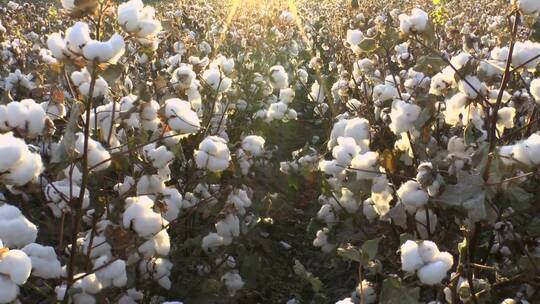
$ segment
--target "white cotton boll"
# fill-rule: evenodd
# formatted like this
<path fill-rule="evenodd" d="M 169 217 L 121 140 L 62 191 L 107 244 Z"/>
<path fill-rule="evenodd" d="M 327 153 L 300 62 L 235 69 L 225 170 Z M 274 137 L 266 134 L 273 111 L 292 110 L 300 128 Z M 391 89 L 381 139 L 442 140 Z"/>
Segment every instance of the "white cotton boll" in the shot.
<path fill-rule="evenodd" d="M 232 84 L 232 80 L 230 78 L 226 77 L 217 69 L 207 69 L 203 74 L 203 79 L 206 84 L 210 86 L 213 90 L 221 93 L 226 91 L 230 88 Z"/>
<path fill-rule="evenodd" d="M 321 103 L 324 101 L 325 97 L 325 90 L 318 82 L 314 82 L 311 87 L 310 96 L 311 100 L 316 103 Z"/>
<path fill-rule="evenodd" d="M 277 102 L 271 104 L 266 115 L 268 120 L 274 120 L 272 119 L 278 120 L 283 119 L 286 114 L 286 112 L 288 109 L 288 105 L 282 102 Z"/>
<path fill-rule="evenodd" d="M 135 181 L 133 177 L 129 176 L 125 176 L 124 179 L 125 180 L 121 183 L 119 183 L 114 186 L 114 190 L 117 191 L 120 196 L 122 196 L 135 186 Z"/>
<path fill-rule="evenodd" d="M 325 228 L 321 230 L 317 230 L 316 237 L 313 241 L 313 245 L 316 247 L 320 247 L 323 252 L 328 253 L 334 250 L 334 245 L 329 243 L 328 240 L 328 234 L 327 236 L 328 230 L 329 229 Z"/>
<path fill-rule="evenodd" d="M 241 277 L 238 273 L 234 272 L 226 272 L 221 278 L 221 279 L 224 283 L 228 291 L 231 296 L 234 296 L 238 290 L 242 289 L 245 284 Z"/>
<path fill-rule="evenodd" d="M 136 195 L 143 195 L 156 194 L 161 192 L 165 187 L 164 180 L 160 176 L 156 175 L 144 175 L 138 180 L 136 187 Z"/>
<path fill-rule="evenodd" d="M 16 299 L 18 294 L 19 294 L 19 287 L 12 281 L 7 277 L 2 275 L 0 275 L 0 303 L 10 303 Z"/>
<path fill-rule="evenodd" d="M 252 202 L 248 195 L 247 191 L 242 189 L 236 189 L 228 196 L 227 201 L 228 203 L 233 205 L 239 215 L 244 215 L 245 213 L 245 208 L 247 208 L 251 206 Z"/>
<path fill-rule="evenodd" d="M 240 232 L 239 220 L 237 216 L 232 214 L 228 214 L 225 218 L 217 222 L 215 226 L 217 233 L 222 237 L 224 246 L 231 244 L 233 238 L 239 236 Z"/>
<path fill-rule="evenodd" d="M 180 65 L 177 69 L 173 71 L 172 75 L 171 80 L 170 82 L 175 86 L 177 86 L 182 89 L 188 89 L 192 87 L 196 78 L 196 74 L 193 70 L 193 66 L 186 64 L 180 64 Z"/>
<path fill-rule="evenodd" d="M 136 33 L 139 38 L 146 38 L 144 37 L 154 36 L 159 33 L 162 29 L 161 22 L 157 20 L 143 20 L 139 21 L 139 26 L 140 30 Z"/>
<path fill-rule="evenodd" d="M 37 227 L 26 218 L 17 207 L 7 204 L 0 205 L 0 239 L 4 244 L 6 246 L 11 248 L 14 247 L 18 248 L 29 244 L 35 242 L 37 235 Z"/>
<path fill-rule="evenodd" d="M 216 233 L 209 233 L 207 236 L 203 237 L 202 242 L 202 247 L 205 252 L 210 253 L 215 251 L 216 249 L 224 244 L 223 238 L 218 234 Z"/>
<path fill-rule="evenodd" d="M 375 86 L 373 90 L 373 98 L 375 101 L 382 102 L 398 97 L 399 95 L 397 88 L 394 85 L 390 84 L 380 84 L 376 86 Z"/>
<path fill-rule="evenodd" d="M 0 273 L 8 276 L 15 284 L 20 285 L 24 284 L 27 280 L 30 275 L 32 267 L 32 262 L 30 258 L 23 251 L 15 249 L 16 250 L 10 250 L 2 254 L 0 258 Z"/>
<path fill-rule="evenodd" d="M 60 33 L 54 33 L 50 35 L 49 34 L 47 41 L 47 45 L 48 49 L 52 52 L 52 54 L 56 59 L 61 60 L 67 58 L 67 52 L 66 47 L 67 49 L 66 43 L 64 39 L 61 35 Z"/>
<path fill-rule="evenodd" d="M 100 171 L 106 169 L 110 166 L 111 162 L 111 157 L 109 152 L 102 146 L 100 142 L 96 141 L 91 138 L 88 138 L 88 166 L 93 169 L 90 171 Z M 81 157 L 84 153 L 84 144 L 85 138 L 83 133 L 80 132 L 76 134 L 77 138 L 75 145 L 75 150 Z"/>
<path fill-rule="evenodd" d="M 370 197 L 363 202 L 362 211 L 364 215 L 368 220 L 369 221 L 371 221 L 379 217 L 379 214 L 377 209 L 372 199 Z"/>
<path fill-rule="evenodd" d="M 166 146 L 160 146 L 156 148 L 156 144 L 152 143 L 145 146 L 143 148 L 144 155 L 147 161 L 151 163 L 153 167 L 158 169 L 166 166 L 174 160 L 174 154 L 167 150 Z"/>
<path fill-rule="evenodd" d="M 171 128 L 180 134 L 187 134 L 196 133 L 200 128 L 200 121 L 197 113 L 192 110 L 189 102 L 176 98 L 175 98 L 165 100 L 165 114 L 168 123 Z"/>
<path fill-rule="evenodd" d="M 0 176 L 0 180 L 3 180 L 6 184 L 18 186 L 21 186 L 31 181 L 36 180 L 43 170 L 43 165 L 39 154 L 26 151 L 24 158 L 16 163 L 10 168 L 9 173 L 6 173 Z"/>
<path fill-rule="evenodd" d="M 433 262 L 436 257 L 437 256 L 438 256 L 440 252 L 437 245 L 434 242 L 427 240 L 419 242 L 418 245 L 418 252 L 422 259 L 424 263 L 429 263 Z"/>
<path fill-rule="evenodd" d="M 274 66 L 269 69 L 270 83 L 274 89 L 284 89 L 288 88 L 289 84 L 288 75 L 283 66 L 279 65 L 275 65 L 277 66 Z"/>
<path fill-rule="evenodd" d="M 405 33 L 409 34 L 410 33 L 416 33 L 425 31 L 428 21 L 428 14 L 424 11 L 418 8 L 414 8 L 410 15 L 403 14 L 399 15 L 400 26 L 400 30 Z"/>
<path fill-rule="evenodd" d="M 421 237 L 421 238 L 425 239 L 429 236 L 428 231 L 428 227 L 426 211 L 425 209 L 419 209 L 416 211 L 415 218 L 417 231 L 418 231 Z M 432 235 L 434 233 L 437 225 L 437 219 L 438 221 L 436 214 L 434 213 L 430 210 L 428 210 L 429 216 L 429 231 Z"/>
<path fill-rule="evenodd" d="M 497 115 L 498 115 L 497 119 L 497 123 L 496 127 L 500 134 L 504 133 L 504 129 L 511 128 L 515 127 L 514 126 L 514 118 L 516 114 L 516 109 L 513 107 L 503 107 L 498 110 Z"/>
<path fill-rule="evenodd" d="M 414 272 L 424 265 L 424 262 L 422 258 L 419 253 L 418 244 L 413 241 L 409 240 L 400 246 L 401 256 L 402 270 L 408 272 Z"/>
<path fill-rule="evenodd" d="M 118 34 L 114 34 L 108 41 L 102 41 L 92 40 L 88 41 L 82 49 L 84 57 L 89 60 L 95 60 L 101 62 L 105 62 L 115 64 L 118 60 L 125 52 L 125 45 L 124 40 L 122 36 Z"/>
<path fill-rule="evenodd" d="M 332 154 L 336 161 L 338 165 L 344 168 L 348 167 L 352 160 L 360 151 L 360 147 L 357 146 L 354 138 L 348 137 L 340 137 L 337 139 L 338 145 L 332 149 Z"/>
<path fill-rule="evenodd" d="M 345 168 L 344 168 L 338 164 L 336 160 L 330 160 L 332 161 L 326 160 L 321 160 L 318 164 L 318 169 L 326 174 L 332 175 L 336 176 L 344 172 Z"/>
<path fill-rule="evenodd" d="M 85 68 L 84 68 L 80 71 L 76 71 L 72 72 L 71 77 L 70 75 L 72 82 L 73 80 L 73 84 L 78 87 L 84 83 L 89 83 L 91 80 L 91 76 L 87 69 Z"/>
<path fill-rule="evenodd" d="M 151 257 L 155 255 L 166 256 L 169 254 L 171 245 L 170 244 L 170 238 L 168 233 L 166 229 L 163 229 L 155 235 L 150 239 L 144 243 L 138 248 L 138 252 L 142 254 L 145 257 Z"/>
<path fill-rule="evenodd" d="M 169 276 L 172 269 L 173 265 L 168 259 L 160 258 L 156 258 L 152 260 L 143 260 L 139 265 L 139 270 L 145 277 L 149 277 L 155 280 L 161 286 L 167 290 L 171 288 L 171 282 Z"/>
<path fill-rule="evenodd" d="M 525 14 L 531 15 L 540 12 L 540 2 L 536 0 L 520 0 L 518 1 L 519 7 L 519 9 Z"/>
<path fill-rule="evenodd" d="M 31 243 L 22 248 L 22 252 L 23 250 L 31 260 L 32 266 L 32 275 L 35 276 L 46 279 L 59 278 L 61 274 L 61 265 L 58 259 L 55 251 L 53 247 L 47 246 L 43 246 L 39 244 L 35 243 Z"/>
<path fill-rule="evenodd" d="M 242 149 L 247 152 L 256 157 L 262 156 L 264 149 L 265 140 L 263 137 L 255 135 L 250 135 L 245 137 L 242 141 Z"/>
<path fill-rule="evenodd" d="M 163 196 L 162 200 L 166 203 L 166 211 L 162 216 L 169 222 L 174 220 L 178 217 L 183 200 L 182 196 L 176 188 L 166 188 L 161 191 L 161 195 Z"/>
<path fill-rule="evenodd" d="M 92 91 L 92 95 L 95 99 L 95 97 L 103 96 L 109 91 L 109 87 L 108 84 L 105 79 L 104 80 L 101 76 L 96 79 L 93 92 Z M 90 88 L 91 82 L 83 82 L 78 88 L 81 94 L 85 96 L 89 96 L 90 94 Z"/>
<path fill-rule="evenodd" d="M 95 235 L 92 244 L 92 249 L 90 253 L 90 259 L 94 259 L 101 256 L 108 256 L 108 257 L 112 256 L 111 249 L 112 249 L 111 245 L 107 241 L 107 237 L 100 235 Z M 86 254 L 88 254 L 88 250 L 90 245 L 90 236 L 91 232 L 89 232 L 84 239 L 84 242 L 82 246 L 82 251 Z"/>
<path fill-rule="evenodd" d="M 290 88 L 285 88 L 287 89 L 281 89 L 279 93 L 279 101 L 283 103 L 287 104 L 291 103 L 294 99 L 295 95 L 295 91 L 294 90 Z"/>
<path fill-rule="evenodd" d="M 344 188 L 341 189 L 341 196 L 339 199 L 339 201 L 341 205 L 346 211 L 350 213 L 354 213 L 359 209 L 359 205 L 355 198 L 354 199 L 354 194 L 348 189 L 344 187 Z"/>
<path fill-rule="evenodd" d="M 146 5 L 146 8 L 141 0 L 132 0 L 127 2 L 123 3 L 118 6 L 118 22 L 120 25 L 126 32 L 134 34 L 140 38 L 145 38 L 154 36 L 162 30 L 161 23 L 157 20 L 155 20 L 155 9 Z"/>
<path fill-rule="evenodd" d="M 446 264 L 440 261 L 438 261 L 426 265 L 419 269 L 417 274 L 421 282 L 426 285 L 435 285 L 440 283 L 446 276 L 447 270 Z"/>
<path fill-rule="evenodd" d="M 65 40 L 67 48 L 71 51 L 76 54 L 82 54 L 82 49 L 88 42 L 92 40 L 90 36 L 90 30 L 87 24 L 83 22 L 77 22 L 71 27 L 66 30 Z"/>
<path fill-rule="evenodd" d="M 322 220 L 329 225 L 330 225 L 336 222 L 336 218 L 333 207 L 329 204 L 323 204 L 320 209 L 317 213 L 317 218 L 321 220 Z"/>
<path fill-rule="evenodd" d="M 465 77 L 465 80 L 460 80 L 458 83 L 458 87 L 460 91 L 461 92 L 466 95 L 469 99 L 475 99 L 477 98 L 479 93 L 484 96 L 487 92 L 487 89 L 484 83 L 483 83 L 475 76 L 471 76 L 469 75 Z"/>
<path fill-rule="evenodd" d="M 429 198 L 428 193 L 424 191 L 419 183 L 415 181 L 410 180 L 402 184 L 398 190 L 397 189 L 397 194 L 401 201 L 404 205 L 406 209 L 409 213 L 414 213 L 417 209 L 421 208 L 428 202 Z"/>
<path fill-rule="evenodd" d="M 537 104 L 540 104 L 540 78 L 535 78 L 537 79 L 532 80 L 530 84 L 530 90 Z"/>
<path fill-rule="evenodd" d="M 168 222 L 162 218 L 159 214 L 153 211 L 154 202 L 147 196 L 141 196 L 137 197 L 126 198 L 126 208 L 123 214 L 123 224 L 124 228 L 128 228 L 132 227 L 141 237 L 148 237 L 160 231 L 162 227 L 168 224 Z"/>
<path fill-rule="evenodd" d="M 352 159 L 351 163 L 351 167 L 357 170 L 350 170 L 356 173 L 357 179 L 372 179 L 378 175 L 378 153 L 369 151 L 363 154 L 359 154 Z"/>
<path fill-rule="evenodd" d="M 124 260 L 116 260 L 110 264 L 110 257 L 104 256 L 97 259 L 94 263 L 94 268 L 96 269 L 100 268 L 100 270 L 96 271 L 96 276 L 97 278 L 103 286 L 103 288 L 112 287 L 122 287 L 127 284 L 126 263 Z M 105 265 L 108 265 L 103 268 L 101 268 Z"/>
<path fill-rule="evenodd" d="M 390 114 L 391 122 L 389 126 L 391 130 L 395 134 L 400 134 L 409 131 L 414 128 L 414 124 L 418 118 L 421 111 L 420 107 L 416 105 L 408 103 L 402 100 L 395 100 L 392 104 L 392 109 Z"/>
<path fill-rule="evenodd" d="M 440 252 L 434 257 L 433 261 L 438 261 L 443 262 L 446 266 L 446 271 L 450 270 L 452 268 L 454 261 L 453 256 L 448 252 Z"/>
<path fill-rule="evenodd" d="M 364 34 L 359 30 L 347 30 L 346 39 L 347 43 L 349 43 L 354 51 L 356 52 L 358 46 L 363 39 L 364 38 Z"/>
<path fill-rule="evenodd" d="M 528 156 L 528 158 L 532 163 L 536 165 L 540 164 L 540 135 L 536 133 L 534 133 L 522 143 L 525 148 Z"/>
<path fill-rule="evenodd" d="M 229 166 L 230 156 L 230 152 L 226 142 L 223 138 L 215 136 L 207 136 L 199 145 L 199 149 L 195 151 L 194 155 L 197 167 L 203 169 L 207 169 L 213 172 L 219 172 L 225 170 Z"/>
<path fill-rule="evenodd" d="M 85 273 L 81 273 L 76 275 L 75 274 L 75 278 L 79 277 L 83 277 L 83 278 L 76 281 L 73 285 L 74 288 L 81 288 L 84 294 L 85 293 L 92 294 L 96 294 L 100 292 L 103 288 L 103 286 L 99 280 L 98 279 L 95 273 L 94 273 L 87 275 Z"/>
<path fill-rule="evenodd" d="M 377 298 L 377 294 L 375 290 L 374 285 L 370 282 L 366 280 L 362 280 L 358 285 L 356 288 L 356 297 L 361 298 L 360 302 L 362 302 L 366 304 L 371 304 L 376 303 Z"/>

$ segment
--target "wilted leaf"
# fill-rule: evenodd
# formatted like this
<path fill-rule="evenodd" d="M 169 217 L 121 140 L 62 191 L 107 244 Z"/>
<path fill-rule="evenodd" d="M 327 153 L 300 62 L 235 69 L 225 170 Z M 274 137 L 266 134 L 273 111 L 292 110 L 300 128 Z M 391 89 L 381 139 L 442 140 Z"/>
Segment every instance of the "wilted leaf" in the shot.
<path fill-rule="evenodd" d="M 392 150 L 386 149 L 382 152 L 383 166 L 388 172 L 393 173 L 397 172 L 397 165 L 396 158 Z"/>
<path fill-rule="evenodd" d="M 406 286 L 402 286 L 402 283 L 399 278 L 394 277 L 390 277 L 383 281 L 382 289 L 380 299 L 380 304 L 415 304 L 419 303 L 420 290 L 418 287 L 410 288 Z"/>
<path fill-rule="evenodd" d="M 317 293 L 322 290 L 323 286 L 323 284 L 321 280 L 310 272 L 306 270 L 304 266 L 297 260 L 295 260 L 295 264 L 293 267 L 294 271 L 296 275 L 310 283 L 313 291 Z"/>

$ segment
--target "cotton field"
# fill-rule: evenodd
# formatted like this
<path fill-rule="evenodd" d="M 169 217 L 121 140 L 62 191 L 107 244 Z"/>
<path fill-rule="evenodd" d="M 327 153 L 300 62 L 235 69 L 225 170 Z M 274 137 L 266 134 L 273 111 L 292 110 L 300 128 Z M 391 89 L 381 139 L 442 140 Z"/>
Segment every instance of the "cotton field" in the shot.
<path fill-rule="evenodd" d="M 0 0 L 0 303 L 111 303 L 228 304 L 232 303 L 335 304 L 540 303 L 540 0 L 221 0 L 19 0 Z"/>

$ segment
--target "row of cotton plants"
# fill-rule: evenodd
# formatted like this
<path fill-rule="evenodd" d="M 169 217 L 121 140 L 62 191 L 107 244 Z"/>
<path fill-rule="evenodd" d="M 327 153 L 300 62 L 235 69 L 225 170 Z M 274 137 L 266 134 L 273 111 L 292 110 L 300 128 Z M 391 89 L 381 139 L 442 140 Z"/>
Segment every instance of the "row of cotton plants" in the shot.
<path fill-rule="evenodd" d="M 57 3 L 8 2 L 0 8 L 0 303 L 290 303 L 534 303 L 540 296 L 540 225 L 537 196 L 540 177 L 540 2 L 533 0 L 493 1 L 387 1 L 380 3 L 349 1 L 182 1 L 176 4 L 102 0 L 62 0 Z"/>

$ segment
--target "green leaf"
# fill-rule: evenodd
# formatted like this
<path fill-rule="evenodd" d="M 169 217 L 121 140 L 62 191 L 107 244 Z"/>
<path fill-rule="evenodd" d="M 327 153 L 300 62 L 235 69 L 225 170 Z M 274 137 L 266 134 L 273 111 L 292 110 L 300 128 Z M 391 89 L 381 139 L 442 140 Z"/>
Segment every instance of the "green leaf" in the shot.
<path fill-rule="evenodd" d="M 295 264 L 293 267 L 294 273 L 306 281 L 311 284 L 312 290 L 316 293 L 317 293 L 322 290 L 323 286 L 323 284 L 321 280 L 310 272 L 306 270 L 306 269 L 299 261 L 295 259 Z"/>
<path fill-rule="evenodd" d="M 380 238 L 376 238 L 374 239 L 365 241 L 362 246 L 362 252 L 368 256 L 370 261 L 371 260 L 374 259 L 378 251 L 378 249 Z"/>
<path fill-rule="evenodd" d="M 361 50 L 365 52 L 369 52 L 374 51 L 377 47 L 377 42 L 375 39 L 369 38 L 365 38 L 360 42 L 358 46 Z"/>
<path fill-rule="evenodd" d="M 412 288 L 402 285 L 401 279 L 394 277 L 389 277 L 383 281 L 382 289 L 381 293 L 380 302 L 382 304 L 419 304 L 420 289 L 417 287 Z"/>
<path fill-rule="evenodd" d="M 419 58 L 418 58 L 416 66 L 415 65 L 414 70 L 425 73 L 432 73 L 434 74 L 439 72 L 447 65 L 446 63 L 441 57 L 433 55 L 427 55 Z"/>
<path fill-rule="evenodd" d="M 470 174 L 464 171 L 459 171 L 457 174 L 458 183 L 454 185 L 447 185 L 447 186 L 444 192 L 438 199 L 445 204 L 452 206 L 459 206 L 464 208 L 468 211 L 470 220 L 477 221 L 487 218 L 487 215 L 485 203 L 486 197 L 486 192 L 484 188 L 484 182 L 482 178 L 479 174 Z"/>
<path fill-rule="evenodd" d="M 526 192 L 523 188 L 516 186 L 512 186 L 505 191 L 505 195 L 508 199 L 511 207 L 517 211 L 522 211 L 527 209 L 531 207 L 531 202 L 535 196 L 533 194 Z"/>
<path fill-rule="evenodd" d="M 341 247 L 337 249 L 337 254 L 341 257 L 348 260 L 351 260 L 356 262 L 363 263 L 363 258 L 362 253 L 360 249 L 350 244 L 346 244 L 345 247 Z"/>
<path fill-rule="evenodd" d="M 528 224 L 526 230 L 528 234 L 532 237 L 539 237 L 540 235 L 540 219 L 535 217 L 529 225 Z"/>

